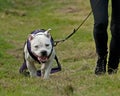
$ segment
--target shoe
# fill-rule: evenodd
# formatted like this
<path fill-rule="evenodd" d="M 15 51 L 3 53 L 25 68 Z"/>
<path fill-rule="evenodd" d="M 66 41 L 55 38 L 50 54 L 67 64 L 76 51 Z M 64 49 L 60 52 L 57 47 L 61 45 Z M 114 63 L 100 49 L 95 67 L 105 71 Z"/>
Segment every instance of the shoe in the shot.
<path fill-rule="evenodd" d="M 108 68 L 108 73 L 109 75 L 116 74 L 118 69 L 116 69 Z"/>
<path fill-rule="evenodd" d="M 116 74 L 118 69 L 119 59 L 119 57 L 118 56 L 114 56 L 114 57 L 110 55 L 108 63 L 108 74 Z"/>
<path fill-rule="evenodd" d="M 103 56 L 105 57 L 98 57 L 97 64 L 95 70 L 95 74 L 97 75 L 101 75 L 106 73 L 106 67 L 107 59 L 106 61 L 107 56 Z"/>

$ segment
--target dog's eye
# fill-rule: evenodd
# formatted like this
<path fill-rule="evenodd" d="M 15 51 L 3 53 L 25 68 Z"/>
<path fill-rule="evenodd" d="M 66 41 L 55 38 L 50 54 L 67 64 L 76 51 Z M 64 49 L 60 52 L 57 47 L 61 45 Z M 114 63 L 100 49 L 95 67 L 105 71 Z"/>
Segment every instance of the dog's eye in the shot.
<path fill-rule="evenodd" d="M 40 46 L 36 45 L 33 47 L 37 48 Z"/>
<path fill-rule="evenodd" d="M 46 47 L 49 47 L 49 44 L 45 44 Z"/>

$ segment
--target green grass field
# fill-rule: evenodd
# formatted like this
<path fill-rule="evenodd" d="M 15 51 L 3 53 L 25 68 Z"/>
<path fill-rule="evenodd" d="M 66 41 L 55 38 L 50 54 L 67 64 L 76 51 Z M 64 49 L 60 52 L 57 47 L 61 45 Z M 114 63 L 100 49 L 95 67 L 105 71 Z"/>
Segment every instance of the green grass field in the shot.
<path fill-rule="evenodd" d="M 92 14 L 89 18 L 85 23 L 78 31 L 77 33 L 73 35 L 70 39 L 63 43 L 62 43 L 55 47 L 58 56 L 62 66 L 62 71 L 54 74 L 50 74 L 50 79 L 44 80 L 41 78 L 32 78 L 26 77 L 20 74 L 19 73 L 19 69 L 23 61 L 23 47 L 24 43 L 27 38 L 29 33 L 36 29 L 45 29 L 52 28 L 51 34 L 55 40 L 64 38 L 73 31 L 73 29 L 78 27 L 80 23 L 81 23 L 91 10 L 89 0 L 83 1 L 85 0 L 26 0 L 0 0 L 0 58 L 0 96 L 120 96 L 120 71 L 118 71 L 118 74 L 112 75 L 107 74 L 102 76 L 98 76 L 94 75 L 94 71 L 95 63 L 97 59 L 97 56 L 95 52 L 95 47 L 92 34 L 93 26 L 93 19 Z"/>

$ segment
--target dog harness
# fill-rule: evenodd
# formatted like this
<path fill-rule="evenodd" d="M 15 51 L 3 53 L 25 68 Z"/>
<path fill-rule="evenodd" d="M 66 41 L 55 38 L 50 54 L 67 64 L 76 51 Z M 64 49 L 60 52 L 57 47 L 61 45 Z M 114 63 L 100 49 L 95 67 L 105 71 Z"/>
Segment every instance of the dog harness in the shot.
<path fill-rule="evenodd" d="M 32 58 L 40 64 L 40 63 L 44 63 L 45 62 L 40 62 L 37 58 L 35 54 L 32 53 L 31 49 L 31 45 L 29 40 L 26 41 L 27 45 L 27 48 L 29 53 Z M 55 73 L 56 72 L 61 71 L 61 65 L 58 60 L 57 56 L 55 54 L 55 58 L 53 59 L 55 59 L 57 63 L 57 67 L 51 69 L 51 73 Z M 20 74 L 21 73 L 27 74 L 25 72 L 27 68 L 26 61 L 24 57 L 24 61 L 20 69 L 19 70 Z M 47 31 L 43 29 L 39 30 L 36 30 L 31 33 L 31 34 L 35 35 L 42 32 L 43 32 Z M 50 53 L 48 57 L 49 58 L 50 57 L 53 51 L 54 43 L 54 41 L 52 37 L 51 38 L 52 48 Z M 41 76 L 41 70 L 37 70 L 37 75 L 40 76 Z M 27 71 L 27 73 L 28 73 L 28 72 Z"/>

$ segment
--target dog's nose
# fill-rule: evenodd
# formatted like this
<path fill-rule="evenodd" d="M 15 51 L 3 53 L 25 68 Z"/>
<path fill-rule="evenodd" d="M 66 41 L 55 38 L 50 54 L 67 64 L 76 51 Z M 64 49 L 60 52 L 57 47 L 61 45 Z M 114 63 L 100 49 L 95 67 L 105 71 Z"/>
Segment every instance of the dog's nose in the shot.
<path fill-rule="evenodd" d="M 42 56 L 47 56 L 47 51 L 43 50 L 41 53 Z"/>

